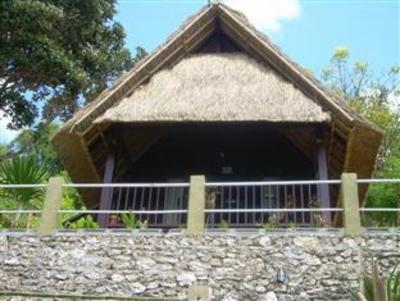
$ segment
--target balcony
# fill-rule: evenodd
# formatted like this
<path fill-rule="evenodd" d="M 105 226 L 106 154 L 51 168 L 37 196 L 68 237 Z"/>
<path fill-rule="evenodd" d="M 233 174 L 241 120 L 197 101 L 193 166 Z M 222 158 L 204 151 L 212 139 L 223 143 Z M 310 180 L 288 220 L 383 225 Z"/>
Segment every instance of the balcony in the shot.
<path fill-rule="evenodd" d="M 25 230 L 35 229 L 29 221 L 40 220 L 36 227 L 40 232 L 49 234 L 62 226 L 68 229 L 71 222 L 90 216 L 99 227 L 104 229 L 145 228 L 166 231 L 173 229 L 186 229 L 189 233 L 198 234 L 205 230 L 234 228 L 239 229 L 259 228 L 264 230 L 306 228 L 343 228 L 347 234 L 357 234 L 362 232 L 362 216 L 378 212 L 399 215 L 400 208 L 362 208 L 358 196 L 358 186 L 375 184 L 400 184 L 400 179 L 357 179 L 355 174 L 343 174 L 340 180 L 233 182 L 206 182 L 204 176 L 192 176 L 190 183 L 101 183 L 83 184 L 63 183 L 62 178 L 52 178 L 48 184 L 34 185 L 28 184 L 24 185 L 2 184 L 1 189 L 47 189 L 43 210 L 0 210 L 2 216 L 20 215 L 25 216 L 26 226 Z M 107 210 L 96 208 L 78 210 L 72 209 L 60 209 L 60 201 L 66 189 L 100 189 L 110 195 L 111 209 Z M 333 195 L 340 191 L 336 207 L 323 207 L 318 197 L 318 191 L 324 187 Z M 135 224 L 129 223 L 129 217 L 134 220 Z"/>

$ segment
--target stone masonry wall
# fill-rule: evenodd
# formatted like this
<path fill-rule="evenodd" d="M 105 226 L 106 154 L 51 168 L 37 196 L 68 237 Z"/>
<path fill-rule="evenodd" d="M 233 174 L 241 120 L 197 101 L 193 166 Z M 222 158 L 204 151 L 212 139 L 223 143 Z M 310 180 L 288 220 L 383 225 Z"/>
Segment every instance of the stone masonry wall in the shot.
<path fill-rule="evenodd" d="M 14 291 L 102 295 L 180 297 L 185 297 L 189 284 L 204 284 L 211 287 L 213 300 L 275 300 L 270 297 L 275 294 L 279 300 L 350 300 L 351 291 L 359 289 L 361 270 L 363 266 L 369 267 L 369 260 L 372 255 L 380 259 L 381 268 L 385 274 L 400 261 L 400 233 L 392 233 L 370 234 L 355 238 L 347 237 L 340 234 L 294 233 L 270 233 L 249 235 L 229 234 L 207 234 L 197 237 L 192 237 L 180 234 L 103 233 L 60 233 L 50 237 L 8 234 L 0 234 L 0 291 Z M 282 277 L 283 283 L 277 282 L 277 273 L 281 270 L 286 274 L 287 280 Z"/>

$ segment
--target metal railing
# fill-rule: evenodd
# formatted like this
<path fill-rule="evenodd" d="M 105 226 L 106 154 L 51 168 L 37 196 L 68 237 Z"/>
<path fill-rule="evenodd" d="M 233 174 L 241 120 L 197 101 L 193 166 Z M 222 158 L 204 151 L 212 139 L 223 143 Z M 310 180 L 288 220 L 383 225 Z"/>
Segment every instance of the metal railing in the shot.
<path fill-rule="evenodd" d="M 331 212 L 341 212 L 342 208 L 331 208 L 330 198 L 335 193 L 330 187 L 334 185 L 336 186 L 340 184 L 340 180 L 331 180 L 321 181 L 309 180 L 307 181 L 265 181 L 243 182 L 209 182 L 205 184 L 207 189 L 206 198 L 206 222 L 208 227 L 216 227 L 225 224 L 236 227 L 247 227 L 258 226 L 266 224 L 293 225 L 312 226 L 332 223 Z M 323 201 L 320 193 L 322 186 L 327 186 L 328 193 Z M 323 208 L 323 204 L 328 205 Z"/>
<path fill-rule="evenodd" d="M 187 228 L 190 233 L 189 219 L 195 217 L 190 217 L 191 202 L 204 202 L 204 208 L 196 215 L 201 217 L 193 223 L 202 224 L 204 228 L 229 227 L 263 227 L 271 225 L 279 227 L 326 227 L 337 226 L 342 222 L 345 229 L 353 222 L 361 224 L 357 219 L 365 223 L 365 216 L 378 213 L 400 216 L 400 204 L 395 208 L 379 208 L 359 207 L 358 192 L 357 188 L 362 185 L 383 184 L 389 185 L 400 184 L 400 179 L 354 179 L 349 182 L 343 179 L 339 180 L 310 181 L 266 181 L 244 182 L 203 182 L 200 187 L 204 187 L 204 194 L 193 196 L 191 191 L 192 183 L 63 183 L 60 188 L 64 190 L 71 189 L 110 189 L 111 204 L 109 208 L 75 209 L 54 207 L 49 209 L 40 209 L 28 210 L 24 209 L 0 210 L 0 226 L 3 219 L 10 221 L 9 227 L 16 229 L 41 230 L 40 221 L 49 214 L 46 210 L 56 210 L 55 215 L 58 219 L 57 228 L 71 226 L 65 220 L 78 220 L 90 215 L 94 224 L 102 215 L 107 217 L 108 227 L 115 228 L 122 228 L 127 226 L 122 217 L 126 215 L 134 216 L 137 222 L 146 223 L 146 227 L 161 228 Z M 52 197 L 50 185 L 44 184 L 0 184 L 0 189 L 42 189 L 47 187 L 45 203 L 60 203 L 61 199 Z M 320 198 L 319 189 L 323 186 L 328 187 L 329 196 L 332 201 L 329 205 Z M 332 207 L 340 197 L 342 205 L 336 209 Z M 349 233 L 359 233 L 358 229 Z"/>
<path fill-rule="evenodd" d="M 75 214 L 92 214 L 99 220 L 102 215 L 106 221 L 106 225 L 99 225 L 111 228 L 122 228 L 126 226 L 122 215 L 134 215 L 136 220 L 143 223 L 146 222 L 146 227 L 173 228 L 185 227 L 187 220 L 187 214 L 189 183 L 101 183 L 75 184 L 70 183 L 62 185 L 65 188 L 70 188 L 91 189 L 96 188 L 109 189 L 109 196 L 110 200 L 108 208 L 102 206 L 100 200 L 100 207 L 95 210 L 75 210 Z M 59 210 L 60 214 L 74 213 L 74 210 Z"/>
<path fill-rule="evenodd" d="M 0 210 L 0 229 L 13 229 L 17 231 L 29 231 L 38 229 L 41 216 L 41 210 L 23 210 L 17 209 L 19 210 Z"/>
<path fill-rule="evenodd" d="M 20 208 L 4 209 L 5 206 L 3 205 L 0 210 L 0 230 L 3 229 L 11 228 L 17 231 L 25 231 L 36 230 L 38 229 L 42 211 L 41 209 L 27 209 L 17 204 L 14 204 Z M 14 194 L 12 193 L 6 197 L 4 194 L 0 194 L 0 202 L 12 199 L 15 194 L 16 190 L 24 189 L 35 190 L 42 190 L 44 191 L 48 184 L 0 184 L 0 189 L 4 191 L 12 190 Z"/>
<path fill-rule="evenodd" d="M 369 186 L 369 192 L 371 192 L 373 188 L 372 185 L 388 185 L 392 188 L 394 187 L 392 185 L 398 184 L 399 186 L 398 192 L 388 196 L 395 199 L 388 199 L 385 201 L 391 201 L 392 205 L 398 206 L 396 207 L 364 207 L 360 207 L 359 210 L 361 217 L 362 226 L 366 228 L 381 228 L 396 227 L 400 227 L 400 179 L 358 179 L 357 182 L 358 186 L 367 185 Z M 389 188 L 388 186 L 384 188 Z"/>

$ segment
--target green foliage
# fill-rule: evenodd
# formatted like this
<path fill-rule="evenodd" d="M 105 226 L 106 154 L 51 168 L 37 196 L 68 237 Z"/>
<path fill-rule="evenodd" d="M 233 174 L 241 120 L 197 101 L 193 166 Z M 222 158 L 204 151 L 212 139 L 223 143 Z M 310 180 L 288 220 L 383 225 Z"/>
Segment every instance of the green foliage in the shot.
<path fill-rule="evenodd" d="M 263 225 L 264 230 L 268 232 L 271 231 L 272 231 L 277 228 L 277 224 L 275 223 L 267 223 Z"/>
<path fill-rule="evenodd" d="M 17 218 L 14 217 L 16 216 L 9 216 L 10 221 L 7 227 L 7 225 L 3 228 L 14 229 L 18 229 L 27 230 L 38 229 L 40 224 L 41 214 L 22 214 Z"/>
<path fill-rule="evenodd" d="M 146 219 L 145 221 L 141 222 L 143 221 L 138 221 L 137 225 L 137 229 L 147 229 L 148 227 L 148 222 Z"/>
<path fill-rule="evenodd" d="M 63 177 L 65 182 L 67 183 L 71 182 L 68 173 L 64 170 L 50 141 L 51 138 L 58 129 L 58 125 L 54 123 L 41 122 L 32 128 L 23 130 L 5 149 L 3 158 L 28 157 L 35 161 L 35 164 L 39 165 L 48 172 L 48 176 L 52 176 L 59 175 Z M 83 205 L 80 196 L 75 188 L 66 188 L 64 191 L 61 209 L 83 209 Z M 13 207 L 9 203 L 7 208 L 5 201 L 0 203 L 0 209 L 2 205 L 8 209 Z M 62 214 L 60 217 L 64 220 L 72 216 L 71 214 Z M 29 181 L 24 183 L 30 183 Z"/>
<path fill-rule="evenodd" d="M 365 298 L 369 301 L 374 301 L 374 288 L 373 279 L 370 275 L 364 274 L 363 281 L 363 294 Z"/>
<path fill-rule="evenodd" d="M 388 301 L 399 301 L 400 299 L 400 265 L 397 265 L 390 274 L 386 282 L 386 293 L 388 297 Z"/>
<path fill-rule="evenodd" d="M 8 145 L 7 156 L 10 157 L 18 155 L 26 155 L 33 156 L 40 163 L 45 165 L 50 175 L 58 175 L 62 170 L 62 164 L 58 158 L 53 146 L 50 141 L 52 137 L 59 128 L 58 124 L 46 122 L 40 122 L 34 127 L 22 130 L 20 134 Z"/>
<path fill-rule="evenodd" d="M 121 217 L 122 221 L 126 228 L 131 229 L 145 229 L 148 227 L 148 223 L 147 220 L 143 221 L 143 222 L 140 220 L 136 218 L 135 214 L 131 213 L 133 212 L 128 212 L 130 213 L 122 214 Z"/>
<path fill-rule="evenodd" d="M 37 102 L 44 104 L 43 113 L 46 119 L 51 120 L 55 117 L 68 118 L 85 101 L 90 101 L 101 91 L 112 83 L 121 73 L 130 68 L 135 61 L 144 55 L 144 49 L 137 49 L 137 57 L 133 59 L 124 45 L 125 34 L 121 25 L 113 20 L 116 10 L 116 0 L 59 1 L 55 0 L 2 0 L 0 6 L 0 111 L 11 117 L 10 127 L 17 128 L 32 124 L 38 113 Z"/>
<path fill-rule="evenodd" d="M 18 156 L 7 160 L 0 161 L 0 183 L 11 184 L 38 184 L 45 183 L 48 178 L 46 167 L 35 161 L 35 158 L 31 156 Z M 43 204 L 44 190 L 40 188 L 13 188 L 0 190 L 0 209 L 18 209 L 22 210 L 27 209 L 34 209 L 41 208 Z M 23 227 L 21 226 L 30 227 L 38 219 L 29 215 L 21 216 L 19 213 L 13 216 L 0 215 L 0 227 Z"/>
<path fill-rule="evenodd" d="M 0 182 L 11 184 L 38 184 L 45 183 L 48 179 L 48 174 L 45 166 L 36 161 L 34 157 L 30 156 L 19 156 L 0 162 Z M 12 200 L 21 208 L 36 208 L 42 204 L 43 199 L 43 189 L 37 188 L 13 188 L 11 189 L 3 189 L 2 194 L 3 198 Z"/>
<path fill-rule="evenodd" d="M 218 226 L 219 229 L 228 229 L 230 227 L 229 222 L 223 219 L 222 219 L 219 225 Z"/>
<path fill-rule="evenodd" d="M 7 145 L 5 144 L 1 144 L 0 142 L 0 161 L 4 160 L 5 158 L 6 160 L 7 152 Z"/>
<path fill-rule="evenodd" d="M 338 47 L 333 54 L 330 65 L 323 71 L 322 78 L 331 89 L 336 94 L 342 98 L 354 109 L 385 131 L 384 139 L 378 155 L 377 166 L 375 177 L 380 178 L 400 178 L 400 104 L 393 100 L 400 97 L 400 66 L 392 66 L 388 71 L 381 75 L 374 74 L 368 67 L 367 63 L 357 61 L 353 64 L 350 63 L 350 53 L 346 47 Z M 370 186 L 367 202 L 367 207 L 400 208 L 400 185 L 392 184 L 374 184 Z M 396 213 L 370 213 L 364 214 L 364 222 L 366 226 L 390 226 L 399 225 L 400 214 Z"/>
<path fill-rule="evenodd" d="M 136 216 L 132 213 L 130 212 L 126 214 L 122 214 L 121 217 L 122 221 L 126 228 L 133 229 L 135 228 L 136 224 Z"/>
<path fill-rule="evenodd" d="M 363 290 L 362 294 L 365 299 L 369 301 L 396 301 L 400 300 L 400 272 L 399 265 L 393 268 L 387 279 L 382 278 L 379 274 L 378 264 L 376 260 L 372 260 L 372 271 L 371 275 L 366 273 L 364 274 L 363 279 Z"/>
<path fill-rule="evenodd" d="M 382 75 L 377 75 L 369 69 L 367 64 L 363 62 L 357 61 L 353 64 L 350 63 L 350 53 L 347 48 L 342 46 L 335 49 L 330 65 L 322 71 L 322 78 L 335 94 L 344 99 L 350 106 L 380 127 L 385 131 L 384 142 L 382 146 L 378 160 L 378 168 L 380 169 L 385 165 L 386 159 L 393 155 L 399 156 L 400 152 L 400 105 L 392 100 L 400 95 L 400 66 L 394 66 Z"/>
<path fill-rule="evenodd" d="M 15 215 L 9 214 L 0 214 L 0 229 L 18 229 L 29 230 L 36 229 L 39 227 L 41 215 L 39 214 L 26 214 L 20 215 L 17 219 Z"/>
<path fill-rule="evenodd" d="M 63 177 L 65 182 L 67 183 L 71 182 L 68 173 L 64 170 L 50 141 L 51 138 L 59 128 L 58 124 L 45 122 L 40 122 L 35 127 L 28 129 L 24 129 L 6 148 L 5 157 L 10 158 L 21 156 L 27 156 L 34 158 L 35 162 L 47 170 L 47 173 L 51 176 L 59 175 Z M 61 208 L 62 209 L 82 209 L 83 204 L 77 190 L 73 188 L 65 188 Z M 62 217 L 66 218 L 71 217 L 71 214 L 64 214 Z"/>
<path fill-rule="evenodd" d="M 12 222 L 9 216 L 8 216 L 4 214 L 0 214 L 0 229 L 7 229 L 11 227 Z"/>
<path fill-rule="evenodd" d="M 371 184 L 368 192 L 367 203 L 367 207 L 392 208 L 400 208 L 400 185 L 388 183 L 386 184 Z M 369 213 L 364 213 L 363 220 L 365 226 L 400 226 L 400 217 L 399 213 L 393 212 L 367 212 Z M 389 157 L 384 167 L 376 173 L 376 177 L 389 178 L 400 178 L 400 156 L 393 156 L 395 155 Z"/>
<path fill-rule="evenodd" d="M 333 57 L 332 59 L 336 61 L 342 62 L 347 60 L 349 56 L 349 51 L 347 47 L 345 46 L 340 46 L 336 47 L 334 52 Z"/>
<path fill-rule="evenodd" d="M 70 222 L 65 225 L 66 228 L 75 229 L 95 229 L 99 228 L 99 226 L 97 222 L 95 221 L 91 215 L 87 215 L 73 222 Z"/>
<path fill-rule="evenodd" d="M 64 188 L 63 193 L 63 198 L 61 204 L 61 209 L 74 209 L 78 210 L 82 209 L 86 209 L 76 188 L 75 188 L 67 187 L 69 188 Z M 66 171 L 61 171 L 59 175 L 63 177 L 65 183 L 70 183 L 71 181 L 70 177 Z"/>
<path fill-rule="evenodd" d="M 66 183 L 72 182 L 68 174 L 63 168 L 50 140 L 51 138 L 59 128 L 58 124 L 46 122 L 40 122 L 35 127 L 28 129 L 24 129 L 9 145 L 5 147 L 4 158 L 12 158 L 20 156 L 27 156 L 34 158 L 35 162 L 47 170 L 47 172 L 50 176 L 61 175 Z M 61 206 L 62 209 L 82 209 L 82 201 L 76 189 L 72 188 L 65 189 Z M 70 215 L 65 215 L 65 217 L 70 217 Z"/>

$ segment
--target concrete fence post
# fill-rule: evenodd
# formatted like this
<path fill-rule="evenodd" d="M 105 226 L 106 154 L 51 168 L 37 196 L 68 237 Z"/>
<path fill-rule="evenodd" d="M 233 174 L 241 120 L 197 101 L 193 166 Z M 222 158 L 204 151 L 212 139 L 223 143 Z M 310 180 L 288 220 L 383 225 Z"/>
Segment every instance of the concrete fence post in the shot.
<path fill-rule="evenodd" d="M 344 215 L 343 219 L 345 234 L 352 235 L 358 235 L 362 234 L 362 230 L 360 214 L 359 205 L 358 187 L 357 182 L 357 175 L 354 173 L 343 173 L 341 177 L 341 198 L 344 211 Z"/>
<path fill-rule="evenodd" d="M 41 216 L 39 231 L 40 235 L 50 235 L 53 231 L 57 229 L 57 222 L 58 210 L 60 209 L 63 193 L 63 189 L 62 184 L 63 186 L 64 181 L 62 177 L 53 177 L 49 179 L 49 180 L 46 192 L 44 205 Z"/>
<path fill-rule="evenodd" d="M 207 301 L 211 300 L 210 295 L 210 290 L 208 286 L 193 285 L 189 287 L 188 292 L 188 301 Z"/>
<path fill-rule="evenodd" d="M 192 235 L 196 235 L 200 234 L 204 232 L 205 224 L 205 175 L 195 175 L 190 177 L 189 199 L 188 210 L 187 229 L 187 233 Z"/>

